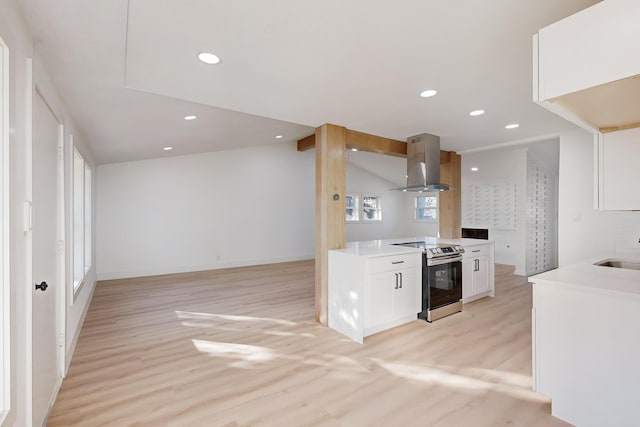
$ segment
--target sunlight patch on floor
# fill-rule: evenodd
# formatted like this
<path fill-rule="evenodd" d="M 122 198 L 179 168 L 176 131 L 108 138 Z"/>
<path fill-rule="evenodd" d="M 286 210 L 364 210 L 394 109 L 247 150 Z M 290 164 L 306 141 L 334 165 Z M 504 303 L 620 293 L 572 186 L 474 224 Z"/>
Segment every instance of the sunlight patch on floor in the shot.
<path fill-rule="evenodd" d="M 276 357 L 271 350 L 265 347 L 243 344 L 219 342 L 192 339 L 193 344 L 198 351 L 220 357 L 238 359 L 250 362 L 264 362 L 272 360 Z"/>
<path fill-rule="evenodd" d="M 518 399 L 542 403 L 547 400 L 544 396 L 538 395 L 531 389 L 530 378 L 525 375 L 490 369 L 474 368 L 466 368 L 459 370 L 452 367 L 435 365 L 427 366 L 387 362 L 377 359 L 371 359 L 378 365 L 392 374 L 408 380 L 417 381 L 448 388 L 456 389 L 467 392 L 481 394 L 487 391 L 493 391 L 506 394 Z"/>
<path fill-rule="evenodd" d="M 522 374 L 494 369 L 478 368 L 463 368 L 460 372 L 466 376 L 480 377 L 484 380 L 502 384 L 525 388 L 532 388 L 532 381 L 531 376 Z"/>
<path fill-rule="evenodd" d="M 179 319 L 204 320 L 206 319 L 213 320 L 221 320 L 239 322 L 260 322 L 265 323 L 265 322 L 288 326 L 297 326 L 296 322 L 279 319 L 268 318 L 248 316 L 231 315 L 225 314 L 204 313 L 180 311 L 175 311 L 176 315 Z"/>

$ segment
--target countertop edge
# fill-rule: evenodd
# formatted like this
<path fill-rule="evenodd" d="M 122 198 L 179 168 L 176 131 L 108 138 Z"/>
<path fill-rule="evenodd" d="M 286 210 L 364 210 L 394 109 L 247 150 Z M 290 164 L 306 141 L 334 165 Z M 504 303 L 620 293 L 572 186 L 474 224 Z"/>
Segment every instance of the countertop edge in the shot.
<path fill-rule="evenodd" d="M 581 261 L 528 277 L 528 280 L 534 284 L 539 284 L 549 286 L 560 286 L 583 291 L 587 290 L 614 295 L 630 296 L 640 298 L 640 271 L 636 270 L 614 268 L 594 265 L 598 262 L 609 259 L 639 260 L 640 255 L 619 253 L 615 254 L 609 253 L 604 255 L 593 256 Z"/>
<path fill-rule="evenodd" d="M 343 249 L 333 249 L 329 251 L 355 256 L 368 257 L 394 256 L 415 253 L 422 253 L 421 249 L 409 247 L 395 246 L 394 244 L 399 243 L 423 241 L 433 244 L 443 243 L 460 245 L 464 247 L 470 247 L 487 244 L 492 245 L 495 243 L 491 240 L 473 239 L 443 239 L 430 236 L 415 237 L 411 237 L 347 242 L 347 246 Z"/>

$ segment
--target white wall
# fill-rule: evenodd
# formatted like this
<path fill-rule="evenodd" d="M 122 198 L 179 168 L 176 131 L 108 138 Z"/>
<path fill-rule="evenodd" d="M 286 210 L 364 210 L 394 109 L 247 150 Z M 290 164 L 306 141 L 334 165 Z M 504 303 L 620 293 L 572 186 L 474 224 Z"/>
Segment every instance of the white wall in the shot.
<path fill-rule="evenodd" d="M 96 285 L 95 250 L 96 243 L 95 234 L 95 221 L 92 222 L 92 261 L 91 266 L 84 279 L 84 284 L 73 299 L 73 224 L 71 214 L 73 210 L 73 148 L 76 147 L 92 170 L 92 175 L 95 176 L 96 166 L 91 152 L 59 97 L 54 84 L 48 75 L 44 66 L 38 59 L 38 52 L 36 51 L 34 61 L 34 79 L 37 89 L 64 127 L 64 178 L 65 210 L 67 214 L 65 220 L 65 284 L 66 314 L 65 325 L 66 355 L 65 363 L 68 369 L 83 321 Z M 92 182 L 92 218 L 96 218 L 95 185 L 95 178 Z M 33 126 L 39 126 L 36 122 Z"/>
<path fill-rule="evenodd" d="M 295 143 L 279 143 L 270 145 L 184 156 L 102 165 L 98 169 L 97 204 L 97 255 L 99 280 L 201 270 L 314 258 L 315 208 L 315 151 L 297 152 Z"/>
<path fill-rule="evenodd" d="M 27 116 L 26 112 L 27 94 L 27 58 L 33 58 L 33 76 L 36 86 L 64 127 L 65 149 L 65 176 L 70 174 L 70 134 L 76 135 L 79 145 L 89 164 L 93 165 L 91 153 L 83 143 L 82 139 L 60 98 L 33 46 L 34 42 L 14 0 L 0 1 L 0 35 L 9 46 L 11 56 L 10 93 L 10 165 L 11 217 L 10 221 L 11 257 L 11 388 L 11 410 L 4 425 L 27 426 L 27 375 L 27 319 L 31 314 L 28 296 L 32 291 L 30 255 L 31 235 L 23 230 L 23 202 L 29 199 L 29 183 L 26 171 L 31 161 L 27 138 Z M 74 344 L 73 338 L 80 330 L 81 322 L 95 285 L 95 269 L 88 271 L 86 283 L 73 305 L 68 297 L 66 303 L 66 352 L 69 360 Z M 66 205 L 70 203 L 70 182 L 66 186 Z M 66 241 L 70 241 L 70 222 L 67 220 Z M 70 245 L 67 245 L 66 257 L 70 257 Z M 73 284 L 67 279 L 67 286 Z"/>
<path fill-rule="evenodd" d="M 558 161 L 558 138 L 525 144 L 508 146 L 495 149 L 466 154 L 462 155 L 462 185 L 464 193 L 466 185 L 476 184 L 515 183 L 517 195 L 516 200 L 516 226 L 515 230 L 496 229 L 489 226 L 480 228 L 489 228 L 489 239 L 495 240 L 495 252 L 496 262 L 504 264 L 515 265 L 515 274 L 526 275 L 527 209 L 527 160 L 530 156 L 540 167 L 557 177 Z M 462 227 L 469 227 L 465 222 L 464 213 L 467 208 L 463 192 L 463 212 Z M 478 171 L 471 171 L 471 167 L 477 167 Z"/>
<path fill-rule="evenodd" d="M 429 223 L 414 221 L 414 198 L 417 193 L 405 193 L 401 191 L 391 191 L 392 187 L 397 189 L 398 185 L 388 181 L 353 164 L 347 162 L 347 194 L 371 195 L 380 197 L 383 215 L 382 222 L 349 222 L 346 226 L 346 241 L 354 241 L 423 236 L 437 236 L 438 230 L 438 222 Z"/>
<path fill-rule="evenodd" d="M 559 213 L 559 262 L 560 266 L 576 262 L 587 257 L 614 252 L 628 252 L 640 254 L 640 212 L 604 211 L 594 211 L 593 136 L 582 129 L 560 135 Z M 639 191 L 635 187 L 636 183 L 620 183 L 629 186 L 630 191 Z"/>
<path fill-rule="evenodd" d="M 419 221 L 415 220 L 415 197 L 419 195 L 434 195 L 439 197 L 438 192 L 430 193 L 401 192 L 404 206 L 402 210 L 402 215 L 399 233 L 396 237 L 422 237 L 426 236 L 439 237 L 439 222 L 436 220 L 431 222 Z M 441 213 L 438 210 L 438 215 Z"/>
<path fill-rule="evenodd" d="M 477 184 L 516 183 L 517 208 L 516 225 L 516 230 L 497 230 L 488 226 L 479 228 L 489 228 L 489 238 L 495 241 L 495 254 L 496 262 L 516 266 L 517 271 L 523 272 L 525 266 L 526 196 L 526 183 L 527 149 L 521 146 L 515 146 L 462 155 L 462 189 L 464 193 L 466 185 Z M 462 212 L 469 208 L 465 203 L 464 194 Z M 462 227 L 470 227 L 465 222 L 463 214 Z M 471 171 L 471 167 L 478 167 L 478 172 Z"/>

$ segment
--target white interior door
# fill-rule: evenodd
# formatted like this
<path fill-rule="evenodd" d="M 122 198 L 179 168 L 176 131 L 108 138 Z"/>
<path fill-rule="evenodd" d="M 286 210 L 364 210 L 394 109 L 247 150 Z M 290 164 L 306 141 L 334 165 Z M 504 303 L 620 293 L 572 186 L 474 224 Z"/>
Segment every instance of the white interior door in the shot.
<path fill-rule="evenodd" d="M 42 425 L 54 396 L 59 378 L 56 319 L 57 299 L 62 290 L 63 283 L 58 283 L 57 268 L 60 261 L 57 242 L 58 212 L 58 149 L 60 124 L 38 92 L 35 92 L 33 102 L 33 131 L 32 182 L 33 200 L 32 218 L 33 231 L 32 238 L 33 258 L 32 271 L 34 284 L 32 290 L 32 418 L 34 427 Z M 43 286 L 47 283 L 46 290 L 36 288 L 35 284 Z"/>

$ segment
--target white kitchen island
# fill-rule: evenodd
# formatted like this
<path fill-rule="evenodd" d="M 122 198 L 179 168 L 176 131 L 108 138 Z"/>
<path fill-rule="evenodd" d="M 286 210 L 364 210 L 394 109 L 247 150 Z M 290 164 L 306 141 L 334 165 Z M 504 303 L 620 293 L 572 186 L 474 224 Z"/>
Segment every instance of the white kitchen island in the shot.
<path fill-rule="evenodd" d="M 619 255 L 607 256 L 603 255 L 534 276 L 529 279 L 533 283 L 532 342 L 533 386 L 537 392 L 552 399 L 552 415 L 578 426 L 639 426 L 640 420 L 640 271 L 593 265 L 599 261 L 613 258 L 634 259 Z"/>
<path fill-rule="evenodd" d="M 348 242 L 345 249 L 329 251 L 328 321 L 329 327 L 362 344 L 364 337 L 412 321 L 417 321 L 417 313 L 421 311 L 422 287 L 422 249 L 393 245 L 398 243 L 424 241 L 430 244 L 440 243 L 462 245 L 465 249 L 463 264 L 463 301 L 467 302 L 486 296 L 494 296 L 494 279 L 493 242 L 485 240 L 471 239 L 441 239 L 423 236 L 392 239 L 354 242 Z"/>

